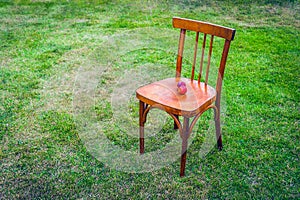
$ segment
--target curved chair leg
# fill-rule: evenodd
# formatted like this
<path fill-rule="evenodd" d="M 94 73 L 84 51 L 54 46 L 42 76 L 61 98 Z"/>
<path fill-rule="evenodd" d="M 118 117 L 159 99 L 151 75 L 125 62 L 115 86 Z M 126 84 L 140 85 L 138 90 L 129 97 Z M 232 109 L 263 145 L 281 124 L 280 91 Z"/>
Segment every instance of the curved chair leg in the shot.
<path fill-rule="evenodd" d="M 178 130 L 179 128 L 174 119 L 174 130 Z M 177 115 L 174 116 L 178 119 L 176 120 L 179 120 L 179 116 Z"/>
<path fill-rule="evenodd" d="M 221 130 L 220 121 L 220 106 L 217 106 L 217 109 L 215 111 L 215 124 L 216 132 L 217 146 L 219 150 L 222 150 L 223 147 L 222 142 Z"/>
<path fill-rule="evenodd" d="M 144 152 L 144 127 L 145 119 L 144 121 L 143 116 L 145 109 L 145 103 L 141 101 L 139 101 L 139 126 L 140 142 L 140 154 L 143 154 Z"/>
<path fill-rule="evenodd" d="M 188 140 L 189 132 L 189 118 L 185 117 L 184 117 L 182 133 L 182 145 L 181 160 L 180 177 L 183 177 L 185 174 L 186 159 L 187 149 Z"/>

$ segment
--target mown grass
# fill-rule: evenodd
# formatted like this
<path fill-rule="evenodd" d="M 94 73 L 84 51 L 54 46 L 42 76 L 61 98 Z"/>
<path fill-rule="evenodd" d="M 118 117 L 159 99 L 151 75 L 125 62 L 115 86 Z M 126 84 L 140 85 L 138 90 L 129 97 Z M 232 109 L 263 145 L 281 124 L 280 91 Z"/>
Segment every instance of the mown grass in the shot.
<path fill-rule="evenodd" d="M 0 87 L 1 93 L 0 116 L 0 198 L 7 199 L 24 198 L 28 199 L 37 198 L 43 199 L 62 198 L 140 199 L 300 199 L 299 134 L 299 90 L 300 86 L 299 65 L 300 61 L 299 28 L 299 1 L 212 1 L 174 0 L 165 2 L 157 1 L 98 1 L 0 1 L 0 59 Z M 208 127 L 204 125 L 208 120 L 210 114 L 204 115 L 204 121 L 198 125 L 205 129 L 197 132 L 188 151 L 186 177 L 179 178 L 179 160 L 158 170 L 142 173 L 131 173 L 118 170 L 97 159 L 89 152 L 81 138 L 73 105 L 79 71 L 84 67 L 99 66 L 100 76 L 95 90 L 93 111 L 101 124 L 107 137 L 115 144 L 125 149 L 134 151 L 138 149 L 138 138 L 127 134 L 118 123 L 112 123 L 114 113 L 111 98 L 120 80 L 129 70 L 138 70 L 140 66 L 148 66 L 151 70 L 149 76 L 154 79 L 172 75 L 174 70 L 178 31 L 173 30 L 170 19 L 174 16 L 186 17 L 216 23 L 235 28 L 237 33 L 231 47 L 224 82 L 224 92 L 225 104 L 223 132 L 224 149 L 220 152 L 213 147 L 205 157 L 198 156 Z M 157 148 L 162 148 L 176 133 L 167 133 L 172 127 L 171 121 L 167 121 L 159 134 L 146 138 L 146 150 L 153 151 Z M 128 109 L 133 118 L 138 116 L 136 102 L 131 102 Z"/>

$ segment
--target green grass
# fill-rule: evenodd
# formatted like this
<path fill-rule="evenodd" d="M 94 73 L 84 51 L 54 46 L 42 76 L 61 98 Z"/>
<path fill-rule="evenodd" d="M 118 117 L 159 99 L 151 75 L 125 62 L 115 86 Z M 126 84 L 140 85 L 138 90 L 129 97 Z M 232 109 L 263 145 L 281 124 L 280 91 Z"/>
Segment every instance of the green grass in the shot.
<path fill-rule="evenodd" d="M 107 1 L 103 0 L 85 1 L 0 1 L 0 135 L 0 199 L 63 199 L 67 198 L 128 199 L 300 199 L 300 147 L 299 120 L 300 82 L 299 1 L 215 1 L 173 0 L 165 2 L 155 1 Z M 200 157 L 201 147 L 206 138 L 210 113 L 205 114 L 188 150 L 186 177 L 179 178 L 179 158 L 161 168 L 149 172 L 137 173 L 117 170 L 105 160 L 98 159 L 85 144 L 84 132 L 90 124 L 79 126 L 84 122 L 101 124 L 101 130 L 111 143 L 123 150 L 136 152 L 138 148 L 138 138 L 128 132 L 121 118 L 116 117 L 115 103 L 111 96 L 122 92 L 122 87 L 129 88 L 131 97 L 120 116 L 130 120 L 130 126 L 137 125 L 138 105 L 132 90 L 144 81 L 154 80 L 174 75 L 178 31 L 172 28 L 171 20 L 173 16 L 188 17 L 232 27 L 238 31 L 231 47 L 224 79 L 223 135 L 224 149 L 220 152 L 215 148 L 210 148 L 204 157 Z M 166 120 L 158 133 L 146 138 L 146 152 L 153 152 L 164 147 L 179 133 L 170 131 L 173 125 L 171 120 Z M 80 89 L 90 89 L 93 99 L 80 99 Z M 140 82 L 126 82 L 127 76 L 137 78 Z M 155 115 L 148 123 L 155 123 Z M 151 130 L 156 126 L 148 125 L 147 129 Z M 97 133 L 90 139 L 99 139 Z M 111 159 L 120 159 L 117 155 Z M 85 111 L 82 115 L 78 111 Z"/>

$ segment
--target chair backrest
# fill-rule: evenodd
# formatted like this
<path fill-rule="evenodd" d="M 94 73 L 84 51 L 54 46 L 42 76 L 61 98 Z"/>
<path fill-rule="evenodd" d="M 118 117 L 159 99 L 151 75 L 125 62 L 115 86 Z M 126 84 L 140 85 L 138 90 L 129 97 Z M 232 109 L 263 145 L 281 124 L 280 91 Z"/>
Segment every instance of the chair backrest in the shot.
<path fill-rule="evenodd" d="M 211 35 L 210 41 L 207 62 L 206 74 L 205 79 L 205 84 L 209 83 L 208 82 L 210 64 L 211 60 L 212 52 L 214 37 L 219 37 L 224 39 L 225 41 L 221 58 L 220 62 L 218 75 L 216 87 L 217 95 L 217 104 L 221 103 L 220 102 L 220 96 L 225 67 L 230 45 L 231 41 L 234 39 L 235 33 L 235 29 L 233 29 L 213 24 L 205 22 L 188 19 L 175 17 L 173 19 L 173 28 L 181 28 L 179 42 L 177 59 L 176 68 L 176 77 L 181 77 L 182 62 L 184 46 L 186 32 L 187 30 L 196 32 L 195 44 L 194 51 L 194 56 L 191 75 L 191 80 L 194 80 L 195 72 L 195 68 L 197 57 L 198 44 L 199 36 L 199 32 L 204 34 L 203 38 L 202 49 L 198 79 L 198 83 L 200 83 L 202 72 L 203 66 L 207 35 Z"/>

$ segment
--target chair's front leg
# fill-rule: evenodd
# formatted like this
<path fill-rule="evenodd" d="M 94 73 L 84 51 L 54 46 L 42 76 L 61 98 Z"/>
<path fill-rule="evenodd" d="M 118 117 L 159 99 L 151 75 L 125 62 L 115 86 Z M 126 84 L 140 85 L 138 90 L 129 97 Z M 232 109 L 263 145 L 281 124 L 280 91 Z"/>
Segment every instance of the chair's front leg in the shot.
<path fill-rule="evenodd" d="M 140 142 L 140 154 L 143 154 L 144 152 L 144 125 L 145 121 L 143 117 L 145 109 L 145 103 L 141 101 L 139 101 L 139 126 Z"/>
<path fill-rule="evenodd" d="M 185 175 L 186 158 L 187 150 L 188 141 L 189 133 L 189 119 L 190 118 L 184 117 L 182 133 L 182 147 L 181 158 L 181 162 L 180 175 L 181 177 Z"/>

